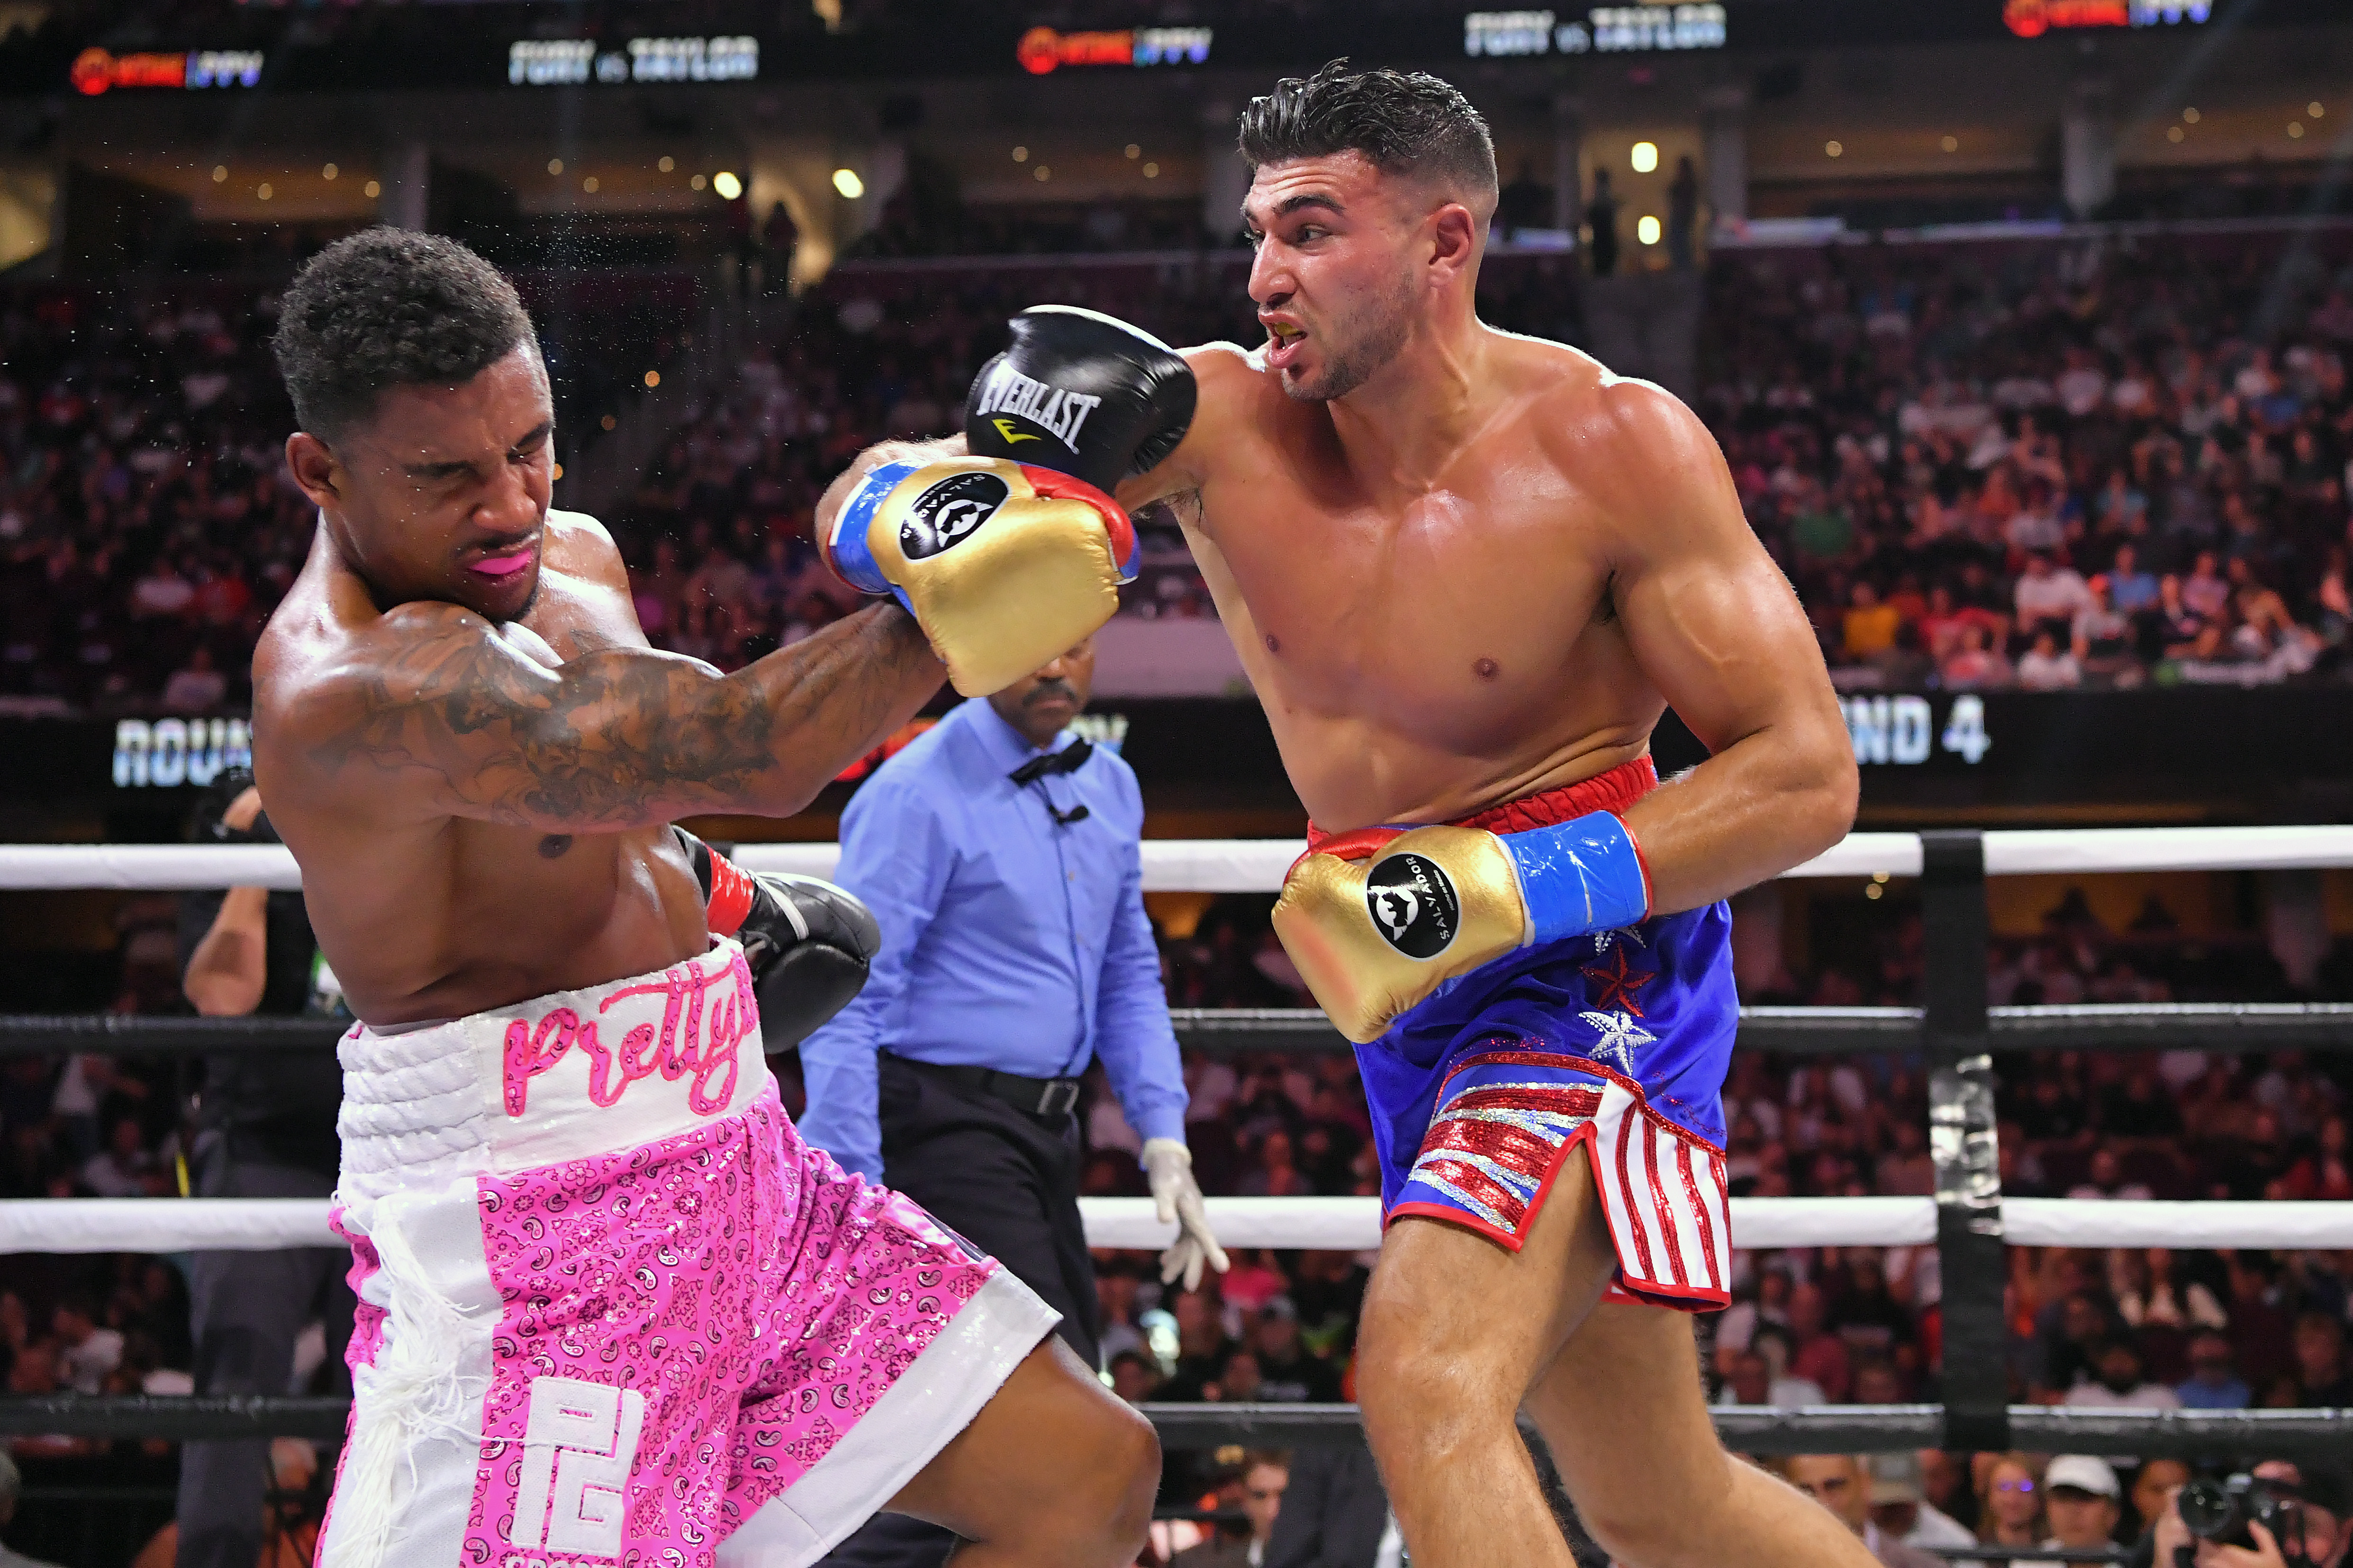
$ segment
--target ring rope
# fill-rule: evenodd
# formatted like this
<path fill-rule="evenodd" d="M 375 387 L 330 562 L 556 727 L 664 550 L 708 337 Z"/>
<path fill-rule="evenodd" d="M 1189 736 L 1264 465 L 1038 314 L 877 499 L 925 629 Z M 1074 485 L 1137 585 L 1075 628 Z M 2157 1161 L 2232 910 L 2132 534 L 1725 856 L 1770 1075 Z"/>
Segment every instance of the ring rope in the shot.
<path fill-rule="evenodd" d="M 1987 831 L 1983 836 L 1986 873 L 1989 876 L 2226 869 L 2309 869 L 2353 866 L 2353 826 Z M 121 890 L 197 890 L 245 885 L 294 891 L 301 880 L 291 853 L 280 846 L 74 845 L 0 845 L 0 889 L 108 889 Z M 1305 843 L 1292 839 L 1143 840 L 1143 888 L 1154 891 L 1274 893 Z M 1853 833 L 1828 851 L 1784 874 L 1792 878 L 1919 876 L 1923 866 L 1920 837 L 1912 833 Z M 733 858 L 747 870 L 827 876 L 839 862 L 838 844 L 812 843 L 740 844 Z"/>
<path fill-rule="evenodd" d="M 343 1245 L 328 1226 L 329 1200 L 231 1198 L 35 1199 L 0 1200 L 0 1253 L 172 1253 L 194 1250 L 255 1250 Z M 2010 1197 L 2000 1207 L 2003 1239 L 2010 1246 L 2107 1248 L 2116 1247 L 2260 1247 L 2300 1250 L 2353 1248 L 2353 1202 L 2106 1201 Z M 1855 1246 L 1923 1246 L 1936 1239 L 1936 1201 L 1926 1196 L 1846 1197 L 1733 1198 L 1730 1203 L 1735 1247 L 1751 1249 Z M 1368 1196 L 1268 1198 L 1211 1197 L 1205 1200 L 1211 1228 L 1228 1247 L 1352 1251 L 1376 1248 L 1382 1239 L 1378 1200 Z M 1156 1250 L 1176 1240 L 1176 1226 L 1158 1221 L 1150 1198 L 1089 1197 L 1079 1200 L 1088 1241 L 1093 1247 Z"/>

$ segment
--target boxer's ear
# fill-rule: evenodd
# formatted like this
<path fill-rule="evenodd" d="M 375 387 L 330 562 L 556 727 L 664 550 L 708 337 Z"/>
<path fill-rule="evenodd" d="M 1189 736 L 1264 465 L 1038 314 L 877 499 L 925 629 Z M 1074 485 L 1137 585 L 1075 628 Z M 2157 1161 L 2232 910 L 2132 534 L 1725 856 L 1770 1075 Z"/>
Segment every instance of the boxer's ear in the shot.
<path fill-rule="evenodd" d="M 323 509 L 339 503 L 342 498 L 333 479 L 337 463 L 332 450 L 319 437 L 299 430 L 288 437 L 285 452 L 287 465 L 295 483 L 312 502 Z"/>

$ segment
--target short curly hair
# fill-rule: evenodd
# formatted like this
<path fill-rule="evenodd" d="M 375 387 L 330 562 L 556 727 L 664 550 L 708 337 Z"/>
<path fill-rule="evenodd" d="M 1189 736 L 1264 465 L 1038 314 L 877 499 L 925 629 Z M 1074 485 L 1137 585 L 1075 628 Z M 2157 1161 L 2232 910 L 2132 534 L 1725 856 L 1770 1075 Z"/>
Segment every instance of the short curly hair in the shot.
<path fill-rule="evenodd" d="M 400 385 L 461 384 L 526 342 L 538 351 L 533 325 L 512 282 L 474 252 L 451 238 L 377 226 L 329 245 L 303 267 L 283 297 L 273 351 L 302 429 L 330 440 L 373 416 L 382 393 Z"/>
<path fill-rule="evenodd" d="M 1252 167 L 1355 151 L 1387 173 L 1434 175 L 1467 194 L 1492 198 L 1499 187 L 1491 133 L 1483 117 L 1453 85 L 1431 74 L 1380 69 L 1349 71 L 1345 58 L 1331 60 L 1309 78 L 1282 78 L 1272 93 L 1252 99 L 1240 121 L 1239 147 Z"/>

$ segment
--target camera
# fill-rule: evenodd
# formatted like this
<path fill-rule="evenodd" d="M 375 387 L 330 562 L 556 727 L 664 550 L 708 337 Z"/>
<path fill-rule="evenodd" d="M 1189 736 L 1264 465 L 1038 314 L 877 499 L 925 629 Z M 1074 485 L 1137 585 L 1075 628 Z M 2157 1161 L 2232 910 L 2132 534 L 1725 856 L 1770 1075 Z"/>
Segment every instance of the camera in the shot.
<path fill-rule="evenodd" d="M 2252 1548 L 2255 1545 L 2248 1526 L 2260 1522 L 2286 1552 L 2300 1547 L 2300 1532 L 2292 1529 L 2301 1519 L 2293 1500 L 2277 1496 L 2265 1482 L 2242 1472 L 2221 1479 L 2200 1478 L 2183 1486 L 2176 1505 L 2183 1523 L 2194 1536 L 2219 1543 Z"/>

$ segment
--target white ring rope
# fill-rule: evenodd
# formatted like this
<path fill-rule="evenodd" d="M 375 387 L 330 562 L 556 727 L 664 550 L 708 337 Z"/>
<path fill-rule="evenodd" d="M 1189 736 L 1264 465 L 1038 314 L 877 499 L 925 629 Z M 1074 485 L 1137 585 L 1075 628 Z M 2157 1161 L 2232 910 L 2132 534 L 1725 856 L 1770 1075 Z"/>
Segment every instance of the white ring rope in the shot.
<path fill-rule="evenodd" d="M 1989 831 L 1983 835 L 1988 875 L 2080 874 L 2116 871 L 2353 868 L 2353 826 L 2311 826 Z M 242 885 L 291 890 L 301 884 L 291 853 L 278 846 L 19 845 L 0 845 L 0 889 L 103 889 L 124 890 L 210 889 Z M 1146 839 L 1142 844 L 1143 886 L 1152 891 L 1273 892 L 1304 846 L 1299 839 L 1173 840 Z M 1792 878 L 1918 876 L 1922 864 L 1919 837 L 1914 833 L 1853 833 L 1831 850 L 1785 874 Z M 733 856 L 746 869 L 827 876 L 838 861 L 838 844 L 812 842 L 744 844 Z"/>
<path fill-rule="evenodd" d="M 0 1201 L 0 1254 L 256 1250 L 343 1245 L 328 1227 L 326 1199 L 32 1199 Z M 2111 1202 L 2012 1198 L 2003 1204 L 2006 1240 L 2013 1246 L 2227 1247 L 2332 1249 L 2353 1247 L 2353 1202 Z M 1933 1198 L 1901 1197 L 1733 1199 L 1730 1205 L 1736 1247 L 1926 1245 L 1936 1237 L 1936 1210 Z M 1378 1201 L 1368 1197 L 1211 1198 L 1206 1207 L 1213 1229 L 1226 1246 L 1356 1251 L 1376 1247 L 1380 1240 Z M 1175 1240 L 1176 1226 L 1158 1223 L 1149 1198 L 1082 1198 L 1080 1202 L 1091 1246 L 1156 1249 Z"/>

